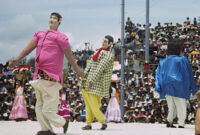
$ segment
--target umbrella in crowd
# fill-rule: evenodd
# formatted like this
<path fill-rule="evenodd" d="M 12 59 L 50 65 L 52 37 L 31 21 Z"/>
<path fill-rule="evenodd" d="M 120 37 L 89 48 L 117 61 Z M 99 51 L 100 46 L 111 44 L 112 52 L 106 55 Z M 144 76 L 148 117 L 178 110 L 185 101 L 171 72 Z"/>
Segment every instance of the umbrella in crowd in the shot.
<path fill-rule="evenodd" d="M 200 54 L 200 52 L 196 51 L 193 51 L 189 54 L 194 55 Z"/>
<path fill-rule="evenodd" d="M 14 68 L 12 71 L 12 72 L 19 71 L 17 72 L 25 70 L 29 70 L 32 69 L 28 66 L 21 66 Z"/>
<path fill-rule="evenodd" d="M 10 71 L 3 72 L 4 75 L 13 75 L 11 76 L 16 75 L 14 73 Z"/>

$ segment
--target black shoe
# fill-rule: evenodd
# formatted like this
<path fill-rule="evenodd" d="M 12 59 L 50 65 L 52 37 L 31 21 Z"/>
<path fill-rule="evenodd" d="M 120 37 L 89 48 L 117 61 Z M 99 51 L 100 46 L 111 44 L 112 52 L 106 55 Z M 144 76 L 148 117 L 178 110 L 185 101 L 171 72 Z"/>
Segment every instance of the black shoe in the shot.
<path fill-rule="evenodd" d="M 176 126 L 174 126 L 174 125 L 169 123 L 168 121 L 166 124 L 166 127 L 171 128 L 176 128 Z"/>
<path fill-rule="evenodd" d="M 87 125 L 84 127 L 82 127 L 82 130 L 91 130 L 93 128 L 91 126 Z"/>
<path fill-rule="evenodd" d="M 21 118 L 17 118 L 19 119 L 16 119 L 16 122 L 26 121 L 26 119 Z"/>
<path fill-rule="evenodd" d="M 50 131 L 48 135 L 57 135 L 55 133 L 51 132 Z"/>
<path fill-rule="evenodd" d="M 66 119 L 66 122 L 64 126 L 63 127 L 63 133 L 65 134 L 67 131 L 69 123 L 69 121 L 70 120 Z"/>
<path fill-rule="evenodd" d="M 49 132 L 50 131 L 39 131 L 38 130 L 37 135 L 43 135 Z"/>
<path fill-rule="evenodd" d="M 107 128 L 107 124 L 102 124 L 102 128 L 101 126 L 100 130 L 105 130 Z"/>
<path fill-rule="evenodd" d="M 184 126 L 178 126 L 178 128 L 184 128 Z"/>
<path fill-rule="evenodd" d="M 39 135 L 55 135 L 57 134 L 50 132 L 52 131 L 40 131 L 36 134 Z"/>

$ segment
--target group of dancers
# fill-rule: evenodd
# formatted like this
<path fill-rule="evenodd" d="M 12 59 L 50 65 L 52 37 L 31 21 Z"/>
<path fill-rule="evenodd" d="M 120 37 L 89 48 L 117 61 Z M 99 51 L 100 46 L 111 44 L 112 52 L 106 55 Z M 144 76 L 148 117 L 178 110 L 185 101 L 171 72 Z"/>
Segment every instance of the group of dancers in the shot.
<path fill-rule="evenodd" d="M 115 89 L 114 85 L 111 85 L 111 79 L 113 68 L 114 57 L 113 40 L 112 36 L 108 35 L 103 38 L 102 45 L 92 57 L 84 72 L 76 63 L 68 41 L 68 37 L 57 30 L 62 21 L 62 16 L 58 13 L 55 12 L 50 14 L 49 25 L 50 30 L 36 32 L 32 39 L 19 55 L 14 59 L 9 62 L 12 69 L 19 61 L 30 53 L 36 48 L 35 65 L 35 70 L 33 80 L 29 82 L 35 90 L 36 100 L 35 113 L 36 111 L 37 120 L 41 126 L 41 130 L 37 132 L 37 135 L 55 135 L 55 134 L 51 125 L 63 128 L 63 133 L 67 132 L 69 121 L 67 117 L 59 116 L 63 114 L 63 110 L 66 104 L 61 102 L 62 106 L 60 108 L 61 112 L 57 113 L 57 109 L 59 102 L 59 91 L 62 87 L 63 79 L 63 58 L 65 56 L 74 69 L 77 74 L 81 79 L 81 85 L 80 89 L 86 106 L 86 125 L 81 129 L 86 130 L 92 130 L 92 123 L 95 118 L 101 125 L 100 130 L 104 130 L 108 127 L 107 122 L 114 120 L 115 121 L 121 121 L 121 115 L 118 102 L 115 97 Z M 173 39 L 169 41 L 168 48 L 168 57 L 160 61 L 156 73 L 156 86 L 155 91 L 159 93 L 161 99 L 166 97 L 168 105 L 169 111 L 167 119 L 168 121 L 166 126 L 174 129 L 173 120 L 178 115 L 178 128 L 184 128 L 185 124 L 184 122 L 186 117 L 186 101 L 190 95 L 190 91 L 191 89 L 194 96 L 199 88 L 195 83 L 193 76 L 191 67 L 187 59 L 183 54 L 183 43 L 178 39 Z M 109 89 L 112 89 L 113 92 L 105 115 L 101 112 L 100 107 L 102 98 L 109 98 Z M 17 102 L 17 97 L 22 97 L 23 88 L 19 87 L 15 101 Z M 18 107 L 13 107 L 10 118 L 14 116 Z M 22 112 L 27 112 L 22 106 Z M 25 114 L 22 118 L 28 118 Z M 23 105 L 22 99 L 20 102 Z"/>
<path fill-rule="evenodd" d="M 79 77 L 82 78 L 82 84 L 84 84 L 81 88 L 82 95 L 86 106 L 86 125 L 81 129 L 86 130 L 91 130 L 92 128 L 91 124 L 95 117 L 102 125 L 101 130 L 105 130 L 107 126 L 104 115 L 100 110 L 101 97 L 109 98 L 109 92 L 112 73 L 114 59 L 113 38 L 112 36 L 108 35 L 103 38 L 102 46 L 93 56 L 84 72 L 79 67 L 75 61 L 68 39 L 66 35 L 59 32 L 57 30 L 62 21 L 62 17 L 59 13 L 51 13 L 49 21 L 49 30 L 45 31 L 40 31 L 35 33 L 32 39 L 28 44 L 16 58 L 10 61 L 9 67 L 11 68 L 15 66 L 21 59 L 25 57 L 30 53 L 36 48 L 35 65 L 35 70 L 34 74 L 33 79 L 30 83 L 35 90 L 36 100 L 35 110 L 37 119 L 41 127 L 41 130 L 37 132 L 37 135 L 56 135 L 53 131 L 52 125 L 56 127 L 63 127 L 63 133 L 66 133 L 67 129 L 68 129 L 69 119 L 65 119 L 62 115 L 62 110 L 65 104 L 61 102 L 62 106 L 60 108 L 61 111 L 57 113 L 57 109 L 59 102 L 59 91 L 62 87 L 63 79 L 63 61 L 64 55 L 72 66 Z M 13 106 L 14 115 L 17 113 L 14 108 Z M 117 111 L 120 111 L 119 106 Z M 120 113 L 116 113 L 120 116 L 121 117 Z M 27 119 L 27 116 L 22 117 Z M 11 116 L 13 114 L 11 111 Z"/>

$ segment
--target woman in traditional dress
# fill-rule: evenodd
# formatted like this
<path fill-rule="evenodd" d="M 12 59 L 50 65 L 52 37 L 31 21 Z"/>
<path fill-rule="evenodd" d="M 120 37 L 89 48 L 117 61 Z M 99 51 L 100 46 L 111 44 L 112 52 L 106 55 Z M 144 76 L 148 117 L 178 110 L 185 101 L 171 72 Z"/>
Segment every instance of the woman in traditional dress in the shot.
<path fill-rule="evenodd" d="M 68 119 L 70 119 L 71 118 L 69 110 L 69 106 L 66 101 L 66 94 L 62 92 L 61 97 L 61 101 L 58 111 L 58 115 L 63 116 L 63 118 Z"/>
<path fill-rule="evenodd" d="M 121 114 L 120 107 L 118 103 L 115 95 L 116 91 L 116 83 L 114 82 L 112 82 L 112 85 L 111 90 L 112 88 L 111 98 L 108 105 L 105 115 L 105 121 L 108 122 L 112 121 L 113 122 L 121 122 L 122 118 L 121 120 Z"/>
<path fill-rule="evenodd" d="M 21 81 L 17 81 L 17 84 L 15 92 L 16 96 L 14 100 L 14 101 L 11 113 L 10 114 L 9 119 L 14 119 L 18 121 L 21 120 L 28 119 L 28 115 L 27 110 L 25 104 L 24 96 L 23 95 L 24 87 L 23 83 L 24 84 L 22 80 Z"/>

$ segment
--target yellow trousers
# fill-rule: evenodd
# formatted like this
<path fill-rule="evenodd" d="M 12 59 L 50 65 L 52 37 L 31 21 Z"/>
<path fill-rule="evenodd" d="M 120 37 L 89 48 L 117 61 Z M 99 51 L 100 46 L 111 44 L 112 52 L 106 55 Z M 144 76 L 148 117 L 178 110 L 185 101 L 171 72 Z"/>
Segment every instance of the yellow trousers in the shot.
<path fill-rule="evenodd" d="M 105 124 L 104 118 L 104 114 L 102 113 L 100 109 L 101 103 L 101 97 L 99 96 L 93 95 L 95 94 L 90 94 L 86 92 L 83 90 L 82 89 L 82 94 L 86 107 L 86 121 L 87 125 L 90 125 L 91 127 L 91 124 L 96 116 L 96 120 L 97 119 L 99 123 L 104 124 Z"/>

